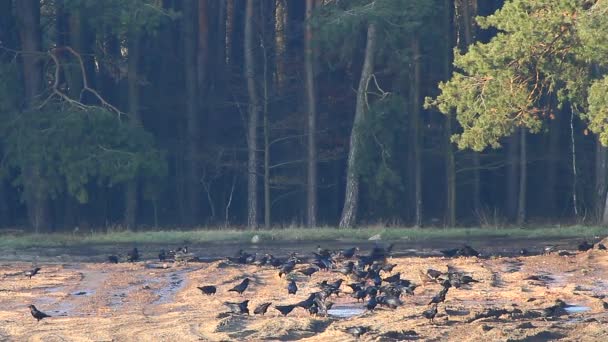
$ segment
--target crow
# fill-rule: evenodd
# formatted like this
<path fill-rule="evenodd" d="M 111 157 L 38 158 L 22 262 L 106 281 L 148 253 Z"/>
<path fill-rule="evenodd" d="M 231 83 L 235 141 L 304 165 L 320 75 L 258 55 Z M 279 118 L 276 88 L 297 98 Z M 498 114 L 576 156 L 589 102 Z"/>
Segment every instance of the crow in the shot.
<path fill-rule="evenodd" d="M 240 303 L 230 302 L 224 302 L 224 305 L 228 307 L 229 308 L 231 313 L 241 314 L 245 314 L 245 313 L 249 315 L 249 311 L 248 307 L 249 300 L 244 301 Z"/>
<path fill-rule="evenodd" d="M 353 290 L 353 293 L 359 291 L 359 290 L 363 290 L 364 288 L 365 283 L 363 282 L 359 283 L 355 283 L 345 285 L 349 287 Z"/>
<path fill-rule="evenodd" d="M 210 286 L 208 286 L 196 287 L 201 290 L 203 294 L 208 295 L 213 295 L 215 294 L 217 290 L 215 286 L 208 285 Z"/>
<path fill-rule="evenodd" d="M 314 305 L 315 299 L 317 297 L 317 293 L 311 293 L 307 299 L 299 302 L 295 304 L 296 306 L 301 307 L 305 309 L 309 309 L 310 307 Z"/>
<path fill-rule="evenodd" d="M 303 274 L 309 277 L 310 277 L 320 269 L 316 267 L 309 267 L 305 269 L 298 270 L 298 272 Z"/>
<path fill-rule="evenodd" d="M 283 274 L 288 274 L 294 270 L 296 263 L 294 260 L 290 260 L 281 266 L 279 273 L 279 277 L 282 277 Z"/>
<path fill-rule="evenodd" d="M 396 264 L 386 264 L 381 267 L 382 272 L 383 271 L 389 273 L 391 273 L 394 267 L 398 265 Z"/>
<path fill-rule="evenodd" d="M 228 290 L 230 293 L 230 291 L 239 293 L 241 295 L 247 288 L 249 284 L 250 280 L 249 278 L 245 278 L 241 283 L 232 288 L 233 289 Z"/>
<path fill-rule="evenodd" d="M 286 305 L 282 306 L 280 305 L 276 305 L 275 308 L 277 310 L 284 316 L 286 316 L 298 305 Z"/>
<path fill-rule="evenodd" d="M 426 274 L 427 277 L 433 280 L 435 280 L 441 276 L 442 274 L 443 276 L 443 272 L 436 270 L 432 269 L 428 268 L 430 269 L 427 269 Z"/>
<path fill-rule="evenodd" d="M 584 241 L 578 245 L 578 251 L 587 251 L 593 248 L 593 244 L 590 244 L 586 241 Z"/>
<path fill-rule="evenodd" d="M 394 275 L 383 279 L 383 281 L 390 283 L 394 283 L 399 282 L 400 278 L 400 273 L 399 273 L 394 274 Z"/>
<path fill-rule="evenodd" d="M 364 289 L 353 292 L 351 296 L 357 300 L 358 303 L 360 300 L 364 300 L 367 296 L 367 294 L 366 290 L 362 290 Z"/>
<path fill-rule="evenodd" d="M 396 309 L 399 306 L 403 304 L 401 300 L 398 297 L 394 296 L 381 296 L 377 298 L 377 303 L 384 306 L 387 306 L 392 309 Z"/>
<path fill-rule="evenodd" d="M 135 247 L 133 250 L 127 253 L 127 261 L 132 262 L 138 261 L 140 257 L 139 253 L 137 248 Z"/>
<path fill-rule="evenodd" d="M 38 322 L 43 319 L 51 316 L 45 313 L 40 311 L 33 305 L 29 305 L 30 311 L 32 316 L 37 319 Z"/>
<path fill-rule="evenodd" d="M 42 269 L 39 267 L 35 267 L 34 269 L 28 270 L 24 272 L 25 276 L 28 276 L 30 279 L 40 271 Z"/>
<path fill-rule="evenodd" d="M 475 256 L 475 257 L 479 256 L 479 252 L 467 245 L 464 245 L 461 249 L 460 255 L 466 257 L 471 257 Z"/>
<path fill-rule="evenodd" d="M 345 332 L 352 335 L 357 338 L 358 338 L 365 334 L 371 330 L 369 327 L 360 326 L 356 326 L 354 327 L 350 327 L 345 330 Z"/>
<path fill-rule="evenodd" d="M 340 255 L 345 258 L 352 258 L 359 249 L 358 247 L 351 247 L 353 248 L 345 249 L 340 251 Z"/>
<path fill-rule="evenodd" d="M 378 303 L 376 296 L 372 296 L 369 300 L 366 305 L 366 309 L 370 311 L 373 311 L 377 305 Z"/>
<path fill-rule="evenodd" d="M 317 251 L 316 253 L 312 253 L 314 254 L 324 258 L 331 258 L 331 252 L 327 249 L 322 248 L 319 244 L 317 247 Z"/>
<path fill-rule="evenodd" d="M 346 276 L 353 272 L 354 264 L 355 263 L 351 261 L 342 267 L 335 270 L 334 271 L 342 274 Z"/>
<path fill-rule="evenodd" d="M 445 301 L 445 298 L 448 291 L 449 287 L 445 287 L 436 295 L 435 295 L 427 305 L 436 304 L 438 304 Z"/>
<path fill-rule="evenodd" d="M 434 304 L 431 308 L 426 310 L 423 312 L 423 316 L 433 322 L 434 319 L 437 313 L 437 308 L 438 304 Z"/>
<path fill-rule="evenodd" d="M 288 283 L 287 291 L 288 289 L 288 294 L 296 294 L 298 290 L 298 288 L 296 284 L 295 280 L 291 280 L 289 284 Z"/>
<path fill-rule="evenodd" d="M 458 248 L 453 248 L 455 249 L 440 250 L 441 253 L 446 257 L 454 257 L 458 255 L 459 255 L 460 249 Z"/>
<path fill-rule="evenodd" d="M 263 303 L 256 307 L 254 311 L 254 314 L 259 314 L 263 316 L 267 311 L 269 306 L 273 303 L 269 302 L 265 302 L 267 303 Z"/>
<path fill-rule="evenodd" d="M 108 255 L 108 259 L 107 257 L 109 263 L 112 263 L 117 264 L 119 261 L 119 257 L 115 255 L 110 255 L 109 257 Z"/>
<path fill-rule="evenodd" d="M 161 249 L 158 255 L 159 260 L 160 262 L 164 262 L 165 261 L 167 257 L 166 253 L 164 249 Z"/>
<path fill-rule="evenodd" d="M 604 244 L 600 243 L 598 243 L 597 246 L 598 250 L 607 250 L 606 246 Z"/>

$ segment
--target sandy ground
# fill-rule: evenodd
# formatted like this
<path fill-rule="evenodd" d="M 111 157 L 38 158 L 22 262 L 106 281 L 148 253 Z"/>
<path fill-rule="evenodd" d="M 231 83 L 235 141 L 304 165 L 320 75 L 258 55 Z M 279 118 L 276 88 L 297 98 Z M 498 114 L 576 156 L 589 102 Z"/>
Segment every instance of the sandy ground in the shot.
<path fill-rule="evenodd" d="M 260 303 L 269 301 L 275 304 L 290 304 L 306 298 L 308 294 L 318 289 L 316 284 L 323 280 L 333 281 L 343 276 L 337 273 L 317 272 L 310 279 L 297 274 L 298 295 L 288 295 L 286 289 L 287 281 L 278 277 L 278 271 L 270 267 L 239 266 L 220 261 L 154 268 L 151 262 L 108 264 L 99 263 L 41 264 L 42 270 L 30 280 L 21 272 L 32 267 L 31 263 L 0 263 L 0 341 L 227 341 L 294 340 L 317 341 L 351 341 L 356 339 L 343 330 L 355 326 L 368 326 L 372 330 L 359 339 L 365 341 L 396 341 L 409 340 L 432 341 L 608 341 L 608 310 L 604 309 L 604 299 L 608 286 L 608 251 L 591 250 L 570 256 L 551 254 L 527 257 L 467 258 L 454 259 L 409 257 L 391 258 L 390 262 L 399 264 L 393 271 L 421 285 L 414 296 L 404 297 L 404 305 L 394 310 L 384 309 L 361 313 L 350 318 L 326 317 L 312 317 L 300 307 L 284 318 L 272 307 L 264 317 L 237 315 L 218 318 L 218 314 L 226 312 L 223 302 L 249 299 L 251 312 Z M 429 300 L 440 288 L 438 284 L 421 282 L 420 272 L 430 268 L 446 271 L 448 265 L 469 273 L 481 282 L 467 288 L 451 289 L 433 324 L 421 316 Z M 467 322 L 475 314 L 490 308 L 504 309 L 539 310 L 552 305 L 558 298 L 582 310 L 554 319 L 512 319 L 506 315 Z M 358 308 L 356 301 L 347 294 L 351 290 L 343 285 L 344 294 L 333 300 L 336 307 Z M 250 277 L 254 281 L 242 296 L 226 291 L 245 277 Z M 29 313 L 28 303 L 53 316 L 38 323 Z M 218 285 L 218 293 L 214 296 L 203 296 L 196 286 Z M 523 280 L 530 275 L 548 275 L 553 279 L 546 282 Z"/>

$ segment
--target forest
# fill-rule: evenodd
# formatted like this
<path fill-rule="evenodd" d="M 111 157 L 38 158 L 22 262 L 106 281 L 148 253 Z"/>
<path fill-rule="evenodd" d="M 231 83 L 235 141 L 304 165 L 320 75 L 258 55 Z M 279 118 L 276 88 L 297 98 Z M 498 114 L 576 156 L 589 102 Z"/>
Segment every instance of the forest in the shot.
<path fill-rule="evenodd" d="M 604 0 L 133 0 L 0 0 L 0 228 L 25 227 L 36 233 L 118 226 L 136 230 L 157 227 L 350 227 L 377 225 L 408 227 L 509 226 L 573 224 L 608 225 L 608 1 Z"/>

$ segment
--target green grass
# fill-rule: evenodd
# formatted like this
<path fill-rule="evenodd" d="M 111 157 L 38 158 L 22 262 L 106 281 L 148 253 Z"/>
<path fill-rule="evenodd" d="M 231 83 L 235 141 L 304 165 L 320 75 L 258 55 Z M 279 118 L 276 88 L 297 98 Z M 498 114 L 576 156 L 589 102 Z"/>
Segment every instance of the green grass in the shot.
<path fill-rule="evenodd" d="M 411 241 L 432 240 L 467 239 L 484 240 L 498 237 L 511 238 L 540 238 L 545 239 L 568 238 L 578 238 L 582 239 L 608 235 L 608 227 L 601 227 L 569 226 L 571 227 L 506 228 L 363 228 L 351 229 L 317 228 L 313 229 L 301 228 L 277 229 L 252 231 L 231 229 L 225 230 L 162 230 L 137 232 L 123 231 L 103 233 L 71 234 L 64 233 L 46 234 L 0 235 L 0 247 L 24 248 L 29 247 L 55 247 L 78 246 L 112 244 L 179 244 L 186 243 L 190 244 L 205 243 L 249 243 L 254 235 L 258 235 L 261 243 L 283 242 L 330 241 L 363 241 L 379 233 L 383 240 L 407 240 Z"/>

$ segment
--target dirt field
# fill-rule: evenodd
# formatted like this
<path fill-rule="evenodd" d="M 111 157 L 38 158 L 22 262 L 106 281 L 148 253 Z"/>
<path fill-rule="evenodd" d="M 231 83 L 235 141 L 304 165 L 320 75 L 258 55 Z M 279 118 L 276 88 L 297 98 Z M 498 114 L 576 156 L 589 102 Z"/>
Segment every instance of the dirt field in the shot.
<path fill-rule="evenodd" d="M 317 272 L 310 279 L 302 275 L 296 275 L 299 291 L 297 295 L 287 295 L 287 281 L 278 277 L 278 271 L 271 267 L 233 265 L 224 261 L 183 265 L 168 264 L 166 269 L 156 267 L 159 263 L 147 262 L 112 264 L 99 263 L 39 264 L 42 270 L 30 280 L 22 274 L 33 265 L 23 262 L 6 262 L 0 265 L 0 341 L 195 341 L 272 340 L 351 341 L 356 339 L 344 330 L 354 326 L 368 326 L 372 330 L 359 339 L 365 341 L 396 341 L 409 340 L 432 341 L 608 341 L 608 310 L 604 308 L 604 297 L 608 288 L 608 251 L 591 250 L 561 257 L 555 253 L 528 257 L 460 258 L 455 259 L 408 257 L 391 258 L 390 262 L 399 264 L 393 271 L 420 285 L 413 296 L 403 297 L 404 305 L 394 310 L 381 308 L 372 313 L 360 311 L 364 307 L 348 294 L 351 290 L 343 284 L 341 297 L 331 299 L 335 304 L 330 317 L 312 317 L 303 309 L 297 308 L 285 318 L 271 307 L 265 316 L 230 315 L 218 319 L 219 314 L 228 311 L 223 302 L 249 299 L 251 312 L 260 303 L 269 301 L 275 304 L 291 304 L 304 299 L 312 292 L 318 290 L 317 283 L 323 280 L 332 281 L 344 276 L 331 272 Z M 441 304 L 434 324 L 421 316 L 431 297 L 439 291 L 441 285 L 421 282 L 420 272 L 432 268 L 446 272 L 448 264 L 482 281 L 467 288 L 450 289 L 445 303 Z M 470 321 L 476 314 L 491 308 L 537 312 L 554 304 L 558 298 L 569 304 L 568 314 L 557 318 L 529 318 L 504 316 Z M 254 280 L 242 296 L 226 291 L 245 277 Z M 34 304 L 41 310 L 53 316 L 38 323 L 29 313 L 28 304 Z M 218 293 L 214 296 L 203 296 L 196 286 L 218 285 Z M 546 281 L 523 280 L 532 275 L 547 275 Z M 345 318 L 335 316 L 351 312 L 356 315 Z"/>

